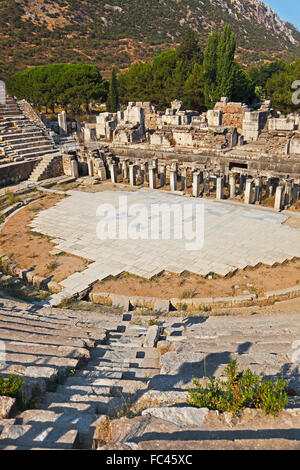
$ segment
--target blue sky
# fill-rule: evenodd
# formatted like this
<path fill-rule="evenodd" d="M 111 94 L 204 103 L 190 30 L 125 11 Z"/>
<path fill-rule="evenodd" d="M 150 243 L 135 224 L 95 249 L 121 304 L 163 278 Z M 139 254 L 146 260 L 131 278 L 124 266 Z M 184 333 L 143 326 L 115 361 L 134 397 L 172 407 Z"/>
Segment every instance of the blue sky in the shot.
<path fill-rule="evenodd" d="M 299 0 L 264 0 L 264 3 L 269 4 L 272 9 L 276 11 L 281 18 L 292 23 L 300 30 L 300 4 Z"/>

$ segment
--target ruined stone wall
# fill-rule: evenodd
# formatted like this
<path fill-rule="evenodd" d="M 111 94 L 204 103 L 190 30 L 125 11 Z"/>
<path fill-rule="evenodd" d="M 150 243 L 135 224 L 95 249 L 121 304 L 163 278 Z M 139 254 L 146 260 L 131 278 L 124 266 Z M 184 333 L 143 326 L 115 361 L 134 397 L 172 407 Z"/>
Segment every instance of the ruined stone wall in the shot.
<path fill-rule="evenodd" d="M 28 179 L 33 170 L 41 159 L 39 158 L 37 159 L 1 165 L 0 170 L 0 185 L 5 186 L 9 184 L 17 183 L 17 182 Z"/>
<path fill-rule="evenodd" d="M 300 155 L 300 135 L 298 139 L 293 140 L 290 142 L 289 151 L 291 154 L 295 154 Z"/>
<path fill-rule="evenodd" d="M 71 160 L 73 157 L 73 156 L 66 154 L 62 156 L 62 159 L 63 173 L 68 176 L 72 176 L 72 169 Z"/>
<path fill-rule="evenodd" d="M 244 110 L 248 108 L 244 106 L 240 103 L 236 103 L 230 102 L 228 103 L 222 102 L 215 104 L 215 110 L 221 110 L 223 113 L 223 117 L 222 126 L 229 126 L 236 127 L 239 134 L 242 134 L 243 122 L 243 118 Z"/>

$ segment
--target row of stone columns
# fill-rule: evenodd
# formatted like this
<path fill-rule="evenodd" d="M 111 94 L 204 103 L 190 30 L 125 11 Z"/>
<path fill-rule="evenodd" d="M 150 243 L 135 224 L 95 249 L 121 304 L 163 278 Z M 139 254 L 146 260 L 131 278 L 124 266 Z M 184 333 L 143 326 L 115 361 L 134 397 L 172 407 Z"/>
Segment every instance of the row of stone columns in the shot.
<path fill-rule="evenodd" d="M 201 194 L 209 195 L 211 191 L 210 185 L 212 179 L 214 182 L 214 187 L 212 191 L 216 191 L 216 199 L 221 200 L 225 198 L 225 184 L 228 188 L 228 195 L 230 199 L 236 198 L 237 194 L 244 195 L 244 204 L 261 204 L 263 195 L 263 185 L 261 176 L 252 178 L 240 172 L 238 180 L 238 173 L 230 173 L 226 175 L 216 175 L 204 170 L 192 170 L 192 195 L 199 198 Z M 161 187 L 165 186 L 166 180 L 167 164 L 159 166 L 157 159 L 153 159 L 152 164 L 146 162 L 141 164 L 133 163 L 129 163 L 125 160 L 121 160 L 121 172 L 124 180 L 129 180 L 130 186 L 136 186 L 139 179 L 139 184 L 148 183 L 151 189 L 157 189 L 157 179 Z M 292 181 L 287 181 L 282 185 L 275 185 L 275 182 L 278 178 L 267 177 L 265 183 L 265 198 L 272 196 L 276 187 L 274 208 L 280 210 L 293 204 L 299 199 L 299 182 Z M 170 189 L 173 193 L 178 190 L 186 191 L 188 183 L 188 168 L 184 167 L 180 169 L 181 175 L 181 183 L 179 189 L 177 176 L 178 172 L 178 164 L 174 162 L 170 164 L 169 175 L 169 181 Z M 112 183 L 117 183 L 118 173 L 118 167 L 116 162 L 112 160 L 109 163 L 109 169 Z M 199 190 L 202 183 L 203 191 Z"/>

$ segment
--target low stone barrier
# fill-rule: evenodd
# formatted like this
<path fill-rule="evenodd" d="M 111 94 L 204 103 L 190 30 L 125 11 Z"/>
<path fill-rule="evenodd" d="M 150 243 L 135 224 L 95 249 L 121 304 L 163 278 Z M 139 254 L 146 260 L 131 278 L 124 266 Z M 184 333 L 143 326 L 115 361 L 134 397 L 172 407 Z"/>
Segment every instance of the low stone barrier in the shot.
<path fill-rule="evenodd" d="M 30 284 L 39 289 L 44 289 L 48 290 L 52 293 L 58 293 L 62 291 L 62 286 L 56 282 L 52 281 L 48 278 L 41 277 L 37 275 L 32 273 L 32 271 L 24 269 L 20 269 L 16 264 L 9 260 L 9 258 L 5 255 L 0 256 L 1 271 L 6 274 L 17 277 L 22 280 L 29 284 Z"/>
<path fill-rule="evenodd" d="M 258 297 L 257 294 L 253 294 L 231 297 L 207 298 L 200 298 L 180 299 L 176 298 L 166 299 L 161 299 L 153 297 L 133 296 L 120 295 L 102 292 L 100 293 L 90 293 L 89 298 L 92 302 L 106 305 L 110 305 L 122 307 L 130 309 L 141 308 L 147 308 L 157 312 L 176 311 L 193 311 L 197 310 L 202 311 L 208 311 L 213 308 L 240 307 L 245 307 L 253 305 L 266 304 L 270 304 L 276 301 L 281 301 L 300 297 L 300 286 L 296 286 L 284 289 L 268 292 L 262 297 Z"/>

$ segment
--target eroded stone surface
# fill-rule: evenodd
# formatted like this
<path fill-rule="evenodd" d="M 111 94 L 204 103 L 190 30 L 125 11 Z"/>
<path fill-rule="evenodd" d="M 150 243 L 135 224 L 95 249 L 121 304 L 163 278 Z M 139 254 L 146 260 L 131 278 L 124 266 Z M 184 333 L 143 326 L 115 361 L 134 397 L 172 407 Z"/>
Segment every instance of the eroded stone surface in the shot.
<path fill-rule="evenodd" d="M 15 405 L 17 399 L 5 396 L 0 396 L 0 418 L 1 420 L 10 417 L 10 415 Z"/>

